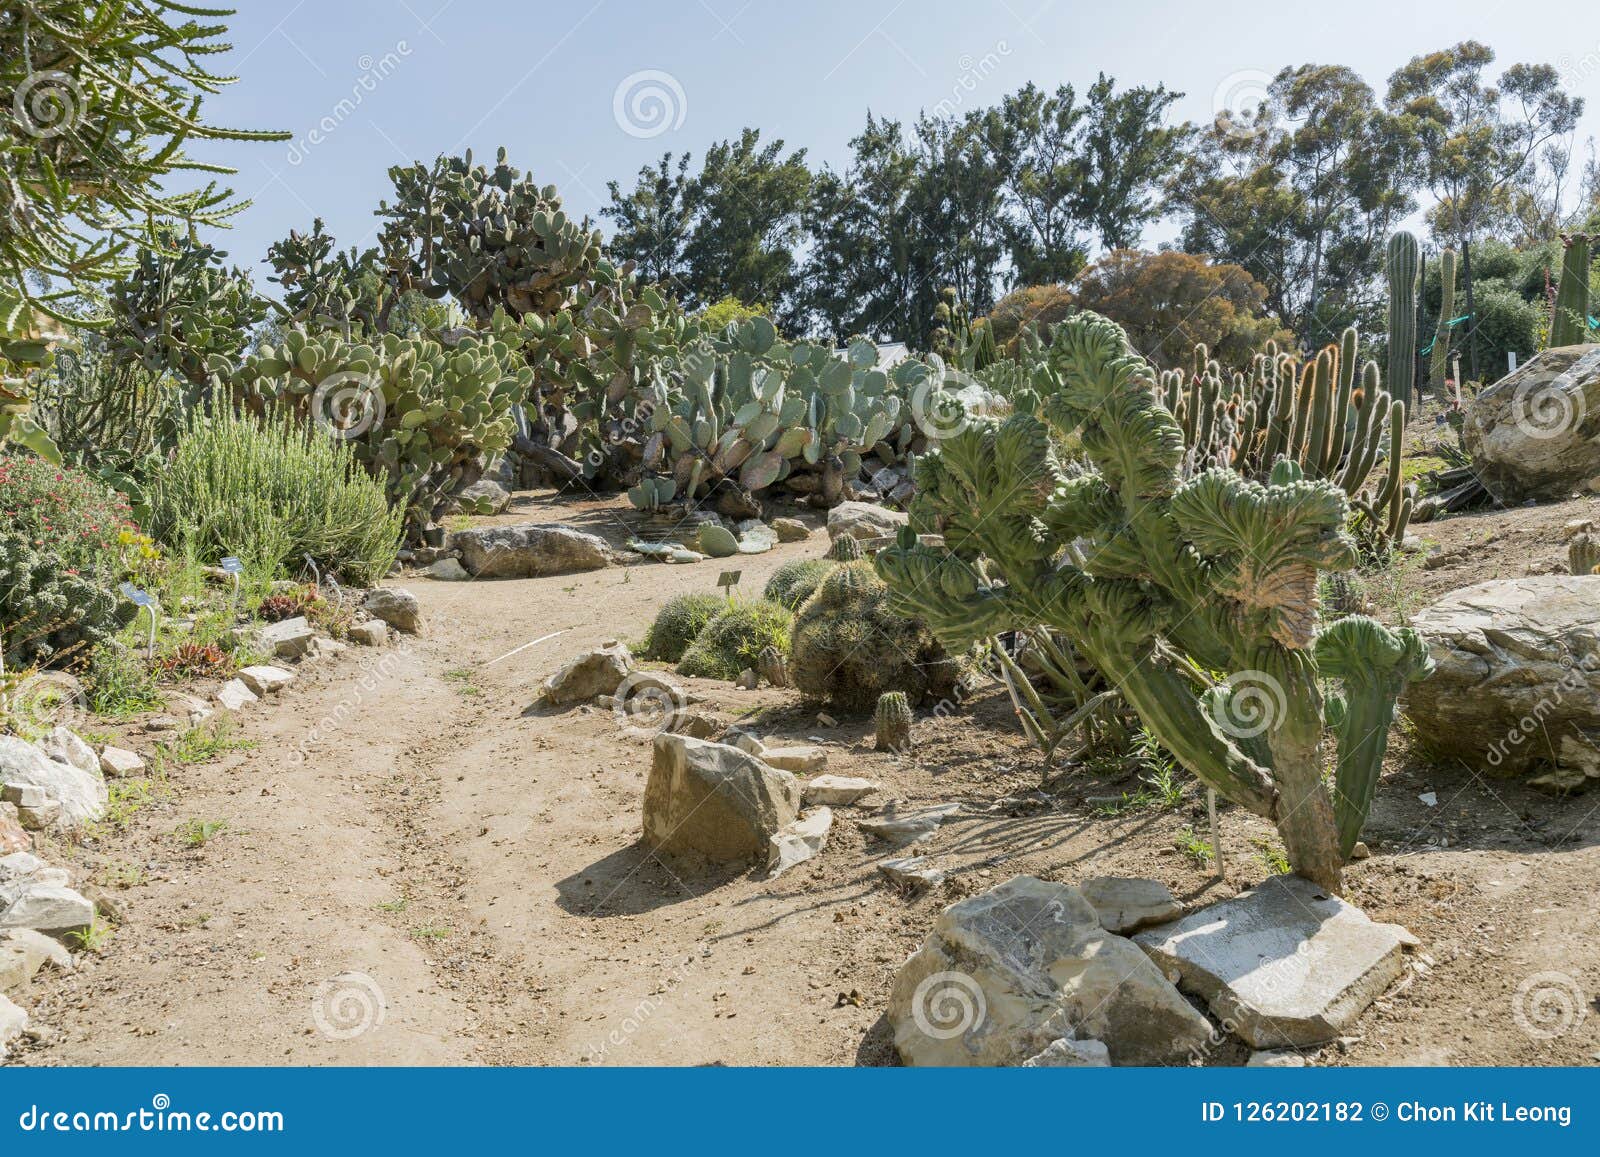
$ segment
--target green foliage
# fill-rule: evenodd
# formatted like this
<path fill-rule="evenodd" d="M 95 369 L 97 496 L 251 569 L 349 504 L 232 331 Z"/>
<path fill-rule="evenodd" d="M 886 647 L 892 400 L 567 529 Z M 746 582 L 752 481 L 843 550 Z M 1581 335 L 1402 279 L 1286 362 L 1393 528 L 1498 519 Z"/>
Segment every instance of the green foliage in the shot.
<path fill-rule="evenodd" d="M 58 665 L 86 658 L 89 651 L 109 639 L 132 617 L 133 605 L 121 599 L 110 583 L 76 571 L 48 545 L 37 546 L 26 536 L 14 533 L 0 533 L 0 642 L 6 667 Z"/>
<path fill-rule="evenodd" d="M 763 598 L 794 610 L 807 600 L 826 576 L 834 569 L 835 563 L 830 559 L 800 559 L 787 562 L 779 566 L 769 578 L 763 591 Z"/>
<path fill-rule="evenodd" d="M 382 487 L 363 472 L 351 447 L 303 427 L 283 413 L 259 419 L 220 408 L 211 414 L 195 411 L 167 464 L 153 482 L 151 497 L 153 530 L 164 541 L 210 563 L 230 554 L 270 573 L 310 555 L 324 572 L 337 572 L 353 583 L 371 584 L 388 572 L 398 550 L 401 515 L 389 507 Z"/>
<path fill-rule="evenodd" d="M 658 613 L 649 631 L 643 652 L 647 658 L 674 663 L 679 661 L 707 623 L 728 608 L 728 600 L 717 593 L 688 593 L 675 596 L 667 601 Z"/>
<path fill-rule="evenodd" d="M 677 670 L 680 675 L 734 680 L 745 668 L 756 669 L 761 651 L 770 645 L 782 652 L 788 650 L 793 616 L 788 609 L 764 600 L 738 600 L 730 602 L 702 628 L 678 664 Z"/>
<path fill-rule="evenodd" d="M 64 567 L 104 571 L 108 581 L 122 578 L 120 559 L 124 531 L 135 531 L 126 500 L 88 472 L 23 455 L 0 454 L 0 529 L 24 539 L 30 546 L 46 551 Z"/>
<path fill-rule="evenodd" d="M 144 657 L 118 641 L 110 640 L 96 648 L 91 655 L 85 681 L 89 689 L 88 706 L 97 716 L 114 719 L 124 718 L 161 708 L 164 704 L 164 698 Z"/>
<path fill-rule="evenodd" d="M 227 380 L 237 402 L 259 414 L 274 406 L 286 408 L 317 429 L 318 436 L 342 439 L 413 525 L 427 525 L 472 464 L 507 447 L 512 435 L 511 406 L 525 394 L 532 371 L 516 366 L 512 348 L 497 336 L 463 337 L 451 348 L 429 338 L 385 334 L 369 344 L 352 342 L 331 331 L 313 335 L 299 328 L 286 330 L 281 344 L 264 347 L 247 356 Z"/>
<path fill-rule="evenodd" d="M 1318 633 L 1317 575 L 1353 566 L 1355 546 L 1344 530 L 1349 500 L 1333 481 L 1306 479 L 1293 461 L 1279 461 L 1265 486 L 1218 467 L 1185 479 L 1183 430 L 1161 401 L 1157 372 L 1133 352 L 1121 328 L 1093 314 L 1080 314 L 1056 328 L 1059 352 L 1038 418 L 1029 413 L 976 421 L 918 462 L 911 525 L 874 561 L 901 613 L 923 616 L 946 645 L 958 646 L 1043 624 L 1061 632 L 1119 693 L 1172 757 L 1228 798 L 1278 823 L 1296 870 L 1336 890 L 1343 858 L 1367 813 L 1399 691 L 1432 667 L 1417 635 L 1353 616 Z M 1051 443 L 1075 434 L 1096 471 L 1069 477 L 1061 469 Z M 1324 789 L 1318 751 L 1325 727 L 1339 740 L 1334 799 Z M 808 603 L 797 620 L 794 651 L 799 667 Z M 922 545 L 917 532 L 943 534 L 944 547 Z"/>
<path fill-rule="evenodd" d="M 870 710 L 884 692 L 902 691 L 913 704 L 952 692 L 960 671 L 923 622 L 898 612 L 891 604 L 889 588 L 874 574 L 871 562 L 856 561 L 836 566 L 796 614 L 791 639 L 790 675 L 796 687 L 809 696 L 849 710 Z"/>
<path fill-rule="evenodd" d="M 727 294 L 705 307 L 696 318 L 708 332 L 718 332 L 730 324 L 737 324 L 757 316 L 771 318 L 771 308 L 761 303 L 747 304 L 732 294 Z"/>

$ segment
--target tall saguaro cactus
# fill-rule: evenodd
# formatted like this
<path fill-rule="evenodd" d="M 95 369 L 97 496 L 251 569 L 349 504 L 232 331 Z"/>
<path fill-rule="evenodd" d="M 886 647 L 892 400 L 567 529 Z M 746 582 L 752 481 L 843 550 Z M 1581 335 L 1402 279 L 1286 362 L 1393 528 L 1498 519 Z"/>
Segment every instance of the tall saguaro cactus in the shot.
<path fill-rule="evenodd" d="M 1577 233 L 1562 236 L 1564 248 L 1563 263 L 1551 320 L 1549 346 L 1554 347 L 1584 343 L 1587 339 L 1590 302 L 1589 281 L 1592 235 Z"/>
<path fill-rule="evenodd" d="M 999 633 L 1045 625 L 1064 633 L 1119 691 L 1159 741 L 1208 786 L 1278 825 L 1295 871 L 1334 891 L 1370 805 L 1398 692 L 1432 667 L 1416 634 L 1355 616 L 1318 630 L 1317 574 L 1353 566 L 1356 549 L 1344 529 L 1348 499 L 1334 481 L 1305 479 L 1294 461 L 1280 462 L 1265 485 L 1219 467 L 1182 481 L 1185 443 L 1181 427 L 1160 400 L 1157 372 L 1130 349 L 1122 328 L 1090 312 L 1063 322 L 1056 340 L 1062 352 L 1037 417 L 1023 411 L 1001 421 L 979 418 L 918 462 L 911 525 L 874 561 L 899 611 L 922 617 L 947 644 L 961 645 Z M 1074 434 L 1097 471 L 1070 478 L 1058 467 L 1051 440 Z M 1319 746 L 1326 727 L 1337 735 L 1337 767 L 1332 797 L 1323 785 Z M 943 533 L 942 548 L 919 542 L 918 532 Z M 1325 679 L 1341 688 L 1323 695 Z"/>
<path fill-rule="evenodd" d="M 1393 398 L 1410 408 L 1416 367 L 1417 331 L 1417 287 L 1420 275 L 1420 253 L 1416 236 L 1401 230 L 1390 238 L 1387 256 L 1387 269 L 1389 296 L 1388 313 L 1388 387 Z"/>

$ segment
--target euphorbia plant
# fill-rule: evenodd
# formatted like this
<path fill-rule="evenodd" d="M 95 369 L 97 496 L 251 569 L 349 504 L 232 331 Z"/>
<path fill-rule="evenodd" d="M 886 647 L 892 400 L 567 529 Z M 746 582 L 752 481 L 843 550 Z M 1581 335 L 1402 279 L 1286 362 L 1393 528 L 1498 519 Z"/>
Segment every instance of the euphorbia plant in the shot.
<path fill-rule="evenodd" d="M 1345 570 L 1355 563 L 1355 546 L 1345 530 L 1349 500 L 1332 482 L 1306 480 L 1292 461 L 1280 462 L 1265 485 L 1220 468 L 1185 479 L 1182 429 L 1160 402 L 1157 371 L 1132 351 L 1120 327 L 1090 312 L 1062 323 L 1053 365 L 1040 368 L 1041 413 L 975 420 L 917 463 L 911 525 L 875 561 L 902 612 L 923 618 L 949 647 L 1040 624 L 1059 630 L 1103 673 L 1166 748 L 1209 787 L 1277 824 L 1295 871 L 1332 890 L 1368 812 L 1399 691 L 1432 669 L 1425 647 L 1411 630 L 1393 631 L 1365 616 L 1319 624 L 1318 572 Z M 1058 465 L 1051 438 L 1076 437 L 1096 471 L 1069 478 Z M 1337 764 L 1332 797 L 1323 782 L 1320 746 L 1325 728 L 1337 736 Z M 919 542 L 918 532 L 944 535 L 942 548 Z"/>

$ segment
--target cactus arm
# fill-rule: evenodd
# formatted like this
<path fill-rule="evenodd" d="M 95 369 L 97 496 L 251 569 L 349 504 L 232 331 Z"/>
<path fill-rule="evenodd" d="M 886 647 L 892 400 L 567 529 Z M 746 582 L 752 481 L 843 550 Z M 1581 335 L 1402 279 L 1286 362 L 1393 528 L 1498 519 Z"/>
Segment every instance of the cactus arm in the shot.
<path fill-rule="evenodd" d="M 1315 651 L 1319 671 L 1341 682 L 1344 708 L 1334 725 L 1337 742 L 1334 805 L 1341 854 L 1347 857 L 1359 838 L 1369 813 L 1399 695 L 1409 683 L 1428 677 L 1434 666 L 1425 645 L 1412 629 L 1391 631 L 1370 618 L 1352 615 L 1329 626 L 1318 638 Z"/>

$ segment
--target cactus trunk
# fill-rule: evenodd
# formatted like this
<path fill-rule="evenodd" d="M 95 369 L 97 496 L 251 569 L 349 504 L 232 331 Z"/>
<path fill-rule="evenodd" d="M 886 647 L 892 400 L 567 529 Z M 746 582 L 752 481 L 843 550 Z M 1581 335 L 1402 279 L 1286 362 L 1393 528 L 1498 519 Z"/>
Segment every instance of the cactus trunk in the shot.
<path fill-rule="evenodd" d="M 1592 237 L 1586 234 L 1563 235 L 1564 252 L 1561 273 L 1551 321 L 1549 346 L 1554 347 L 1578 344 L 1587 341 L 1589 309 L 1589 273 Z"/>
<path fill-rule="evenodd" d="M 1388 387 L 1392 397 L 1409 407 L 1416 370 L 1416 302 L 1420 263 L 1418 242 L 1414 235 L 1403 231 L 1392 235 L 1388 246 L 1387 267 L 1389 296 L 1388 315 Z"/>

